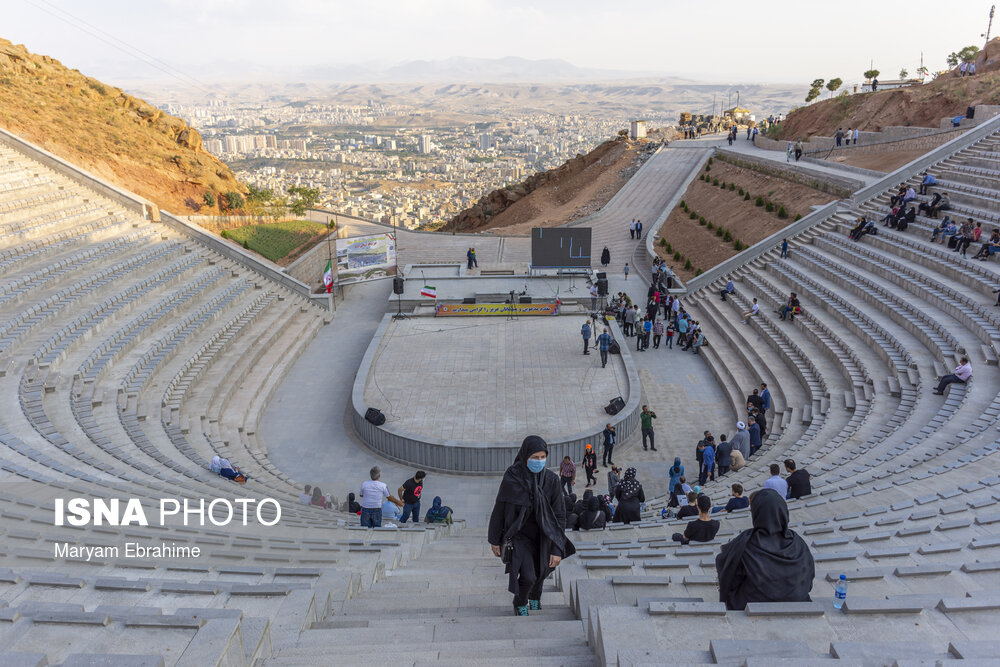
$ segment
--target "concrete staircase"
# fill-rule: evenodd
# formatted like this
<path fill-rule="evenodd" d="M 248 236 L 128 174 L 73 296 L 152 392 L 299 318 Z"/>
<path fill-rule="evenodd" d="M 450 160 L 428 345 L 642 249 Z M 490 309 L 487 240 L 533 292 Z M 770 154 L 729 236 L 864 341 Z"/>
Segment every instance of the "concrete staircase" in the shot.
<path fill-rule="evenodd" d="M 332 605 L 327 615 L 296 636 L 274 644 L 274 657 L 263 661 L 264 666 L 319 664 L 326 658 L 329 664 L 372 665 L 526 665 L 600 665 L 588 641 L 583 625 L 571 609 L 562 591 L 548 584 L 543 594 L 541 611 L 532 612 L 530 618 L 514 617 L 502 563 L 491 554 L 483 532 L 469 529 L 456 536 L 450 536 L 425 547 L 420 558 L 393 572 L 354 598 Z"/>

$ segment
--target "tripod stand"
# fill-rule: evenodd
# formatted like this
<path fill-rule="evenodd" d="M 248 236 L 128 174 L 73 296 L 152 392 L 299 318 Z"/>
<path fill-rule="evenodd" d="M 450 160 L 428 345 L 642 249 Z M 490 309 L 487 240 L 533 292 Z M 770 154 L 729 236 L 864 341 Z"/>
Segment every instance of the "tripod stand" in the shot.
<path fill-rule="evenodd" d="M 397 313 L 392 316 L 392 319 L 395 320 L 409 319 L 410 315 L 402 313 L 401 308 L 401 294 L 397 294 Z"/>
<path fill-rule="evenodd" d="M 511 289 L 510 293 L 510 298 L 508 304 L 506 321 L 518 321 L 518 314 L 515 299 L 515 291 Z"/>

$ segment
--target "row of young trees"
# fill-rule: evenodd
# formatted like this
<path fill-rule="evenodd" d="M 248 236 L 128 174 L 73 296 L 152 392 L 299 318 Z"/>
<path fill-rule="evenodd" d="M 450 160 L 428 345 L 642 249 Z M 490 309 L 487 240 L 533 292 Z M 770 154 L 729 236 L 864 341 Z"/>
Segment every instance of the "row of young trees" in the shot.
<path fill-rule="evenodd" d="M 297 186 L 292 186 L 287 189 L 288 197 L 277 197 L 272 190 L 249 185 L 246 197 L 235 191 L 221 193 L 216 196 L 212 191 L 204 192 L 202 205 L 211 209 L 219 208 L 220 213 L 254 215 L 265 215 L 279 218 L 290 213 L 296 216 L 302 216 L 319 201 L 320 189 Z"/>
<path fill-rule="evenodd" d="M 840 78 L 835 78 L 828 81 L 821 79 L 814 79 L 805 98 L 805 102 L 811 102 L 820 96 L 825 83 L 826 89 L 832 94 L 844 84 Z M 952 52 L 946 59 L 949 68 L 954 68 L 961 62 L 973 62 L 981 50 L 975 46 L 968 46 L 956 52 Z M 874 68 L 866 71 L 862 74 L 866 80 L 877 79 L 881 72 Z M 916 75 L 922 78 L 928 76 L 929 72 L 928 68 L 922 65 L 915 70 Z M 909 76 L 909 72 L 904 66 L 899 73 L 899 80 L 906 80 Z"/>

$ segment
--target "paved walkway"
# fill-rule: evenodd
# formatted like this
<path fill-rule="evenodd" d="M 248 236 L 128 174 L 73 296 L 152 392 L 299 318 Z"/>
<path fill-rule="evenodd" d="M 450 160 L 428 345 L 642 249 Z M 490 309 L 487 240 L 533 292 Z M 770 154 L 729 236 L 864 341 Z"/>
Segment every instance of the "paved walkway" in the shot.
<path fill-rule="evenodd" d="M 658 216 L 662 213 L 688 177 L 714 147 L 704 146 L 697 150 L 673 150 L 670 146 L 661 150 L 647 161 L 639 171 L 600 211 L 570 226 L 592 226 L 592 267 L 601 268 L 600 259 L 604 246 L 608 247 L 611 258 L 608 274 L 623 275 L 623 267 L 627 262 L 645 275 L 650 266 L 643 242 L 630 237 L 629 224 L 633 218 L 641 220 L 644 225 L 644 238 Z"/>
<path fill-rule="evenodd" d="M 744 132 L 730 147 L 724 136 L 712 135 L 698 139 L 675 141 L 670 144 L 670 148 L 677 149 L 683 149 L 722 148 L 783 164 L 787 164 L 786 155 L 784 151 L 769 150 L 761 148 L 746 140 Z M 792 161 L 797 168 L 823 176 L 835 176 L 849 178 L 862 182 L 866 186 L 878 181 L 881 177 L 856 172 L 837 166 L 836 163 L 820 164 Z"/>
<path fill-rule="evenodd" d="M 440 318 L 423 317 L 391 322 L 377 351 L 373 368 L 366 379 L 365 404 L 382 410 L 393 427 L 430 439 L 474 443 L 508 443 L 520 441 L 528 432 L 556 441 L 587 431 L 601 431 L 608 418 L 603 408 L 613 396 L 627 396 L 628 380 L 620 355 L 609 355 L 609 367 L 602 368 L 598 351 L 583 355 L 580 329 L 587 318 L 580 316 L 523 317 L 513 322 L 504 317 Z"/>

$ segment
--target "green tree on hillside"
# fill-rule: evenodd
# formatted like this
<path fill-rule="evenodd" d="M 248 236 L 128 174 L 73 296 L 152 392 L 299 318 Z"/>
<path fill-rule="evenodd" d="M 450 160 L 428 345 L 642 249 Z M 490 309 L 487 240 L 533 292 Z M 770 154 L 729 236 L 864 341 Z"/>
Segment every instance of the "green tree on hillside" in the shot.
<path fill-rule="evenodd" d="M 899 79 L 901 80 L 905 80 L 907 79 L 909 75 L 908 71 L 905 67 L 900 70 L 899 75 Z"/>
<path fill-rule="evenodd" d="M 265 188 L 258 188 L 253 185 L 247 185 L 248 191 L 247 200 L 253 202 L 265 203 L 270 201 L 274 198 L 274 194 L 272 190 Z"/>
<path fill-rule="evenodd" d="M 295 216 L 300 216 L 304 215 L 306 211 L 314 206 L 319 199 L 320 193 L 319 188 L 308 188 L 300 186 L 290 186 L 286 192 L 294 198 L 289 208 Z"/>
<path fill-rule="evenodd" d="M 212 208 L 216 207 L 216 199 L 211 191 L 206 191 L 203 196 L 203 201 L 205 206 Z"/>
<path fill-rule="evenodd" d="M 220 210 L 228 212 L 236 211 L 243 208 L 244 204 L 243 196 L 239 192 L 233 191 L 220 195 L 219 200 Z"/>
<path fill-rule="evenodd" d="M 831 96 L 843 83 L 842 79 L 838 78 L 830 79 L 826 86 L 827 90 L 831 92 Z"/>
<path fill-rule="evenodd" d="M 979 48 L 971 45 L 965 47 L 959 51 L 950 53 L 946 60 L 947 63 L 950 68 L 954 68 L 961 62 L 969 62 L 973 61 L 979 52 Z"/>
<path fill-rule="evenodd" d="M 880 73 L 880 71 L 876 69 L 871 69 L 864 72 L 863 75 L 868 80 L 874 79 L 878 77 Z"/>
<path fill-rule="evenodd" d="M 822 79 L 816 79 L 811 83 L 810 87 L 813 88 L 822 88 L 826 80 Z"/>

